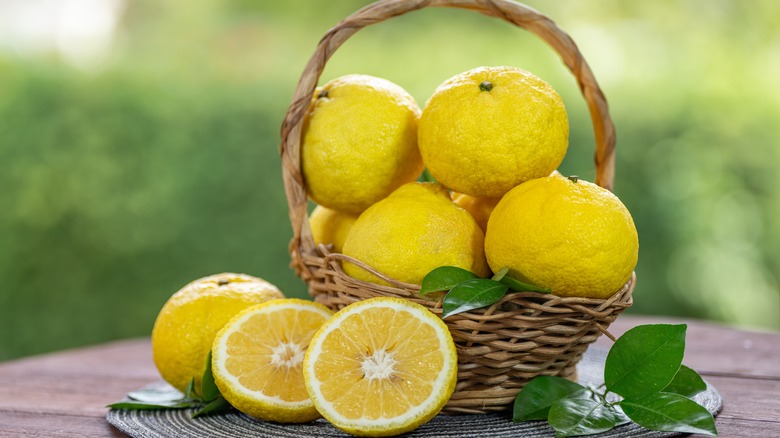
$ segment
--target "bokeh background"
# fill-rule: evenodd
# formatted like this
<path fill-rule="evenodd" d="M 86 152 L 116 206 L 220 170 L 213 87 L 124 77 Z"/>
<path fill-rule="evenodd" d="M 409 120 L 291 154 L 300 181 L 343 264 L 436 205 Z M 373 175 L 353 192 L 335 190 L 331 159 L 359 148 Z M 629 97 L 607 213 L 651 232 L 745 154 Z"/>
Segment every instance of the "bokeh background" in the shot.
<path fill-rule="evenodd" d="M 115 339 L 149 335 L 158 309 L 173 292 L 192 279 L 223 271 L 247 272 L 274 282 L 290 296 L 306 297 L 305 288 L 288 267 L 289 225 L 278 154 L 280 126 L 299 76 L 320 37 L 339 20 L 369 2 L 361 0 L 199 0 L 0 0 L 0 333 L 0 360 Z M 528 0 L 572 35 L 591 65 L 609 101 L 618 136 L 616 192 L 635 216 L 641 245 L 634 313 L 702 318 L 757 329 L 780 329 L 780 179 L 780 2 L 769 0 L 667 0 L 632 2 L 617 0 Z M 375 74 L 401 84 L 423 105 L 437 85 L 453 75 L 480 65 L 515 65 L 529 70 L 549 81 L 564 98 L 572 124 L 569 153 L 560 171 L 593 180 L 593 137 L 586 107 L 570 74 L 550 48 L 525 31 L 473 12 L 428 8 L 364 29 L 343 46 L 328 65 L 322 81 L 349 73 Z"/>

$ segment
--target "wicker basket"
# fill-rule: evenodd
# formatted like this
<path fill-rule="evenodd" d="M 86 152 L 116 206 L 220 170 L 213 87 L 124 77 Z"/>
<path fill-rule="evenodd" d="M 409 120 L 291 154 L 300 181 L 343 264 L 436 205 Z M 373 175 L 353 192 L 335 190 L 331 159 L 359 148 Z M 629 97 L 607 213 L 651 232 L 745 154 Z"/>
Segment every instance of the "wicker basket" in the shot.
<path fill-rule="evenodd" d="M 363 263 L 342 254 L 332 253 L 323 245 L 315 246 L 307 220 L 307 196 L 300 166 L 301 132 L 304 117 L 325 64 L 338 47 L 361 28 L 415 10 L 431 6 L 463 8 L 508 21 L 535 34 L 555 49 L 577 80 L 590 112 L 595 133 L 597 184 L 611 190 L 614 176 L 614 128 L 605 99 L 589 67 L 571 38 L 547 17 L 524 5 L 510 0 L 383 0 L 364 7 L 329 30 L 321 40 L 302 75 L 283 124 L 281 152 L 284 182 L 294 236 L 290 244 L 291 265 L 308 286 L 314 299 L 335 310 L 357 301 L 377 296 L 392 296 L 405 298 L 423 305 L 440 315 L 441 303 L 418 297 L 419 286 L 400 282 L 386 276 Z M 524 384 L 538 375 L 555 375 L 576 379 L 576 365 L 589 345 L 601 335 L 622 311 L 631 306 L 635 275 L 628 283 L 608 299 L 567 298 L 531 292 L 510 293 L 490 307 L 448 317 L 446 321 L 456 343 L 459 359 L 458 382 L 455 392 L 444 409 L 444 413 L 485 413 L 507 410 Z M 383 279 L 392 286 L 382 286 L 357 280 L 346 275 L 340 267 L 345 259 Z"/>

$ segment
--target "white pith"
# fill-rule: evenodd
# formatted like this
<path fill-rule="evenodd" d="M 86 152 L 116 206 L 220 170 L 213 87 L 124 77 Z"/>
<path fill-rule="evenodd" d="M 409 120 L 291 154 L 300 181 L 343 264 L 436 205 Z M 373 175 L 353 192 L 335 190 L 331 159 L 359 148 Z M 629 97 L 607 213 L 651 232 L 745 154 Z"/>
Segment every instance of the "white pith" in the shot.
<path fill-rule="evenodd" d="M 315 377 L 313 361 L 304 362 L 304 372 L 309 386 L 313 389 L 310 394 L 321 414 L 333 423 L 366 429 L 386 429 L 411 423 L 416 418 L 422 417 L 435 405 L 449 383 L 447 377 L 457 365 L 457 357 L 454 351 L 448 352 L 442 349 L 444 357 L 442 368 L 437 378 L 432 384 L 432 389 L 429 396 L 420 404 L 411 408 L 402 415 L 391 418 L 381 417 L 375 420 L 363 418 L 356 420 L 346 418 L 337 411 L 332 403 L 322 397 L 321 392 L 322 383 Z M 376 379 L 393 378 L 392 368 L 397 362 L 384 349 L 378 349 L 370 356 L 365 357 L 362 362 L 361 369 L 366 377 Z M 322 353 L 322 341 L 327 338 L 329 334 L 340 327 L 340 323 L 352 315 L 361 311 L 364 306 L 362 302 L 344 311 L 327 322 L 316 335 L 309 347 L 308 354 L 315 358 Z M 441 344 L 452 338 L 444 323 L 438 324 L 433 323 L 428 319 L 433 315 L 428 311 L 396 302 L 383 302 L 380 307 L 373 303 L 372 308 L 385 307 L 398 311 L 406 311 L 418 317 L 421 322 L 433 328 Z"/>
<path fill-rule="evenodd" d="M 305 352 L 300 345 L 292 342 L 283 342 L 273 348 L 273 353 L 271 357 L 271 363 L 277 367 L 296 368 L 303 360 Z"/>
<path fill-rule="evenodd" d="M 383 349 L 375 351 L 371 356 L 364 358 L 361 365 L 361 369 L 365 377 L 371 380 L 378 379 L 388 379 L 394 374 L 394 365 L 399 362 L 394 359 L 392 354 L 387 352 Z"/>

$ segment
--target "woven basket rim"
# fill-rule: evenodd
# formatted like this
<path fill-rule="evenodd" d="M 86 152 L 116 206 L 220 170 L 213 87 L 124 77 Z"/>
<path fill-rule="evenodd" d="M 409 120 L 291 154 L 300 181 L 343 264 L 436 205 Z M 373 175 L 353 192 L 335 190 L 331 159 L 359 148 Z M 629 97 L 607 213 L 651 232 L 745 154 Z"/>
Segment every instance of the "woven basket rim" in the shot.
<path fill-rule="evenodd" d="M 484 322 L 506 318 L 506 312 L 496 313 L 496 309 L 510 305 L 521 306 L 530 310 L 543 310 L 549 313 L 566 313 L 566 310 L 556 310 L 557 307 L 570 308 L 576 307 L 583 313 L 595 318 L 601 317 L 615 307 L 628 308 L 633 304 L 633 291 L 636 285 L 636 273 L 632 272 L 630 278 L 622 287 L 606 298 L 595 298 L 557 295 L 532 291 L 511 291 L 495 303 L 487 307 L 464 312 L 448 317 L 448 321 L 467 319 L 477 322 Z M 430 311 L 441 316 L 444 293 L 434 297 L 419 296 L 420 285 L 400 282 L 387 276 L 363 262 L 346 255 L 329 251 L 330 245 L 319 244 L 316 248 L 321 257 L 312 258 L 312 263 L 327 265 L 329 270 L 342 279 L 359 289 L 376 292 L 385 296 L 398 296 L 416 301 L 428 307 Z M 348 276 L 343 270 L 342 261 L 356 264 L 370 273 L 390 283 L 389 285 L 382 285 Z M 614 341 L 615 337 L 603 327 L 597 324 L 597 329 Z"/>
<path fill-rule="evenodd" d="M 417 293 L 422 289 L 420 285 L 402 282 L 388 276 L 364 262 L 347 255 L 330 251 L 331 245 L 318 244 L 317 250 L 321 255 L 322 260 L 341 276 L 346 277 L 363 288 L 373 288 L 381 285 L 350 277 L 344 272 L 341 262 L 347 262 L 357 265 L 369 273 L 389 283 L 388 288 L 403 289 Z M 496 305 L 511 302 L 517 298 L 534 298 L 570 304 L 593 305 L 606 307 L 618 300 L 618 296 L 625 293 L 634 287 L 636 282 L 636 274 L 632 273 L 631 277 L 623 286 L 608 297 L 604 298 L 596 298 L 569 296 L 562 296 L 551 293 L 545 293 L 533 291 L 513 291 L 498 301 Z M 433 299 L 429 300 L 437 303 L 433 308 L 440 311 L 442 299 Z M 482 313 L 479 308 L 475 313 Z M 475 312 L 463 312 L 467 314 Z"/>

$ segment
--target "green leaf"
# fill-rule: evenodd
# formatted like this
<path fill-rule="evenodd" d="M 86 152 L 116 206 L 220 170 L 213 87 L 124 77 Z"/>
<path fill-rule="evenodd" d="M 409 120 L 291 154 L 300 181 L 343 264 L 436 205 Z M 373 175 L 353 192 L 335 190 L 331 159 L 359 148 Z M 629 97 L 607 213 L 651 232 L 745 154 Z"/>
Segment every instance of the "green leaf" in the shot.
<path fill-rule="evenodd" d="M 508 267 L 504 267 L 496 273 L 494 275 L 491 280 L 497 281 L 501 281 L 502 278 L 505 277 L 509 270 L 509 268 Z"/>
<path fill-rule="evenodd" d="M 506 275 L 501 276 L 499 281 L 504 284 L 508 286 L 512 291 L 520 291 L 518 292 L 530 291 L 544 293 L 551 293 L 551 289 L 547 289 L 537 286 L 522 282 L 509 276 L 505 274 Z M 503 269 L 507 269 L 507 273 L 508 271 L 507 267 Z"/>
<path fill-rule="evenodd" d="M 556 431 L 556 437 L 562 437 L 600 433 L 611 429 L 615 426 L 617 415 L 614 407 L 602 401 L 596 401 L 591 398 L 580 398 L 575 396 L 561 399 L 552 404 L 549 413 L 548 422 Z"/>
<path fill-rule="evenodd" d="M 164 385 L 166 386 L 155 386 L 135 391 L 129 392 L 126 397 L 135 402 L 148 403 L 152 404 L 159 403 L 163 403 L 176 402 L 185 399 L 191 399 L 188 397 L 183 397 L 181 392 L 171 386 Z"/>
<path fill-rule="evenodd" d="M 684 396 L 690 398 L 701 392 L 706 391 L 707 385 L 697 372 L 690 368 L 682 364 L 681 366 L 671 383 L 662 390 L 662 392 L 679 394 Z"/>
<path fill-rule="evenodd" d="M 436 180 L 430 173 L 426 167 L 418 178 L 417 181 L 424 182 L 436 182 Z"/>
<path fill-rule="evenodd" d="M 119 402 L 107 405 L 107 407 L 114 409 L 141 410 L 177 409 L 180 409 L 200 406 L 201 402 L 190 399 L 181 399 L 177 401 L 163 402 L 153 403 L 149 402 L 131 401 Z"/>
<path fill-rule="evenodd" d="M 195 387 L 195 378 L 193 377 L 188 384 L 185 391 L 185 398 L 196 398 L 200 399 L 202 397 L 200 397 L 196 394 Z"/>
<path fill-rule="evenodd" d="M 639 425 L 648 429 L 659 431 L 668 431 L 703 434 L 717 436 L 717 432 L 713 416 L 706 409 L 695 402 L 679 394 L 661 392 L 648 395 L 638 399 L 624 399 L 620 404 L 625 414 Z"/>
<path fill-rule="evenodd" d="M 118 409 L 142 410 L 165 409 L 179 409 L 199 406 L 201 402 L 197 399 L 182 395 L 178 390 L 170 386 L 156 386 L 131 392 L 127 394 L 127 400 L 107 405 L 107 407 Z"/>
<path fill-rule="evenodd" d="M 611 348 L 606 359 L 604 375 L 607 389 L 626 398 L 638 398 L 659 391 L 669 385 L 679 369 L 682 361 L 685 344 L 686 325 L 656 324 L 658 325 L 642 325 L 633 328 L 617 339 Z"/>
<path fill-rule="evenodd" d="M 212 356 L 211 351 L 209 351 L 206 362 L 202 380 L 201 388 L 204 401 L 210 402 L 221 396 L 221 394 L 217 386 L 216 386 L 212 372 Z"/>
<path fill-rule="evenodd" d="M 615 426 L 618 426 L 631 422 L 630 418 L 627 417 L 622 410 L 619 405 L 612 405 L 615 409 Z"/>
<path fill-rule="evenodd" d="M 220 395 L 219 396 L 203 407 L 203 408 L 192 414 L 192 418 L 196 418 L 203 415 L 214 413 L 225 412 L 231 410 L 232 406 Z"/>
<path fill-rule="evenodd" d="M 444 298 L 442 306 L 443 311 L 442 318 L 470 310 L 480 308 L 491 305 L 499 300 L 506 294 L 508 287 L 501 283 L 488 279 L 481 279 L 477 278 L 464 281 L 453 288 Z"/>
<path fill-rule="evenodd" d="M 448 291 L 464 281 L 479 278 L 476 274 L 461 268 L 449 266 L 441 266 L 433 270 L 424 277 L 421 286 L 420 295 L 426 295 L 435 292 Z"/>
<path fill-rule="evenodd" d="M 514 422 L 520 422 L 534 420 L 546 420 L 551 406 L 555 402 L 578 391 L 585 390 L 586 388 L 576 383 L 560 377 L 548 376 L 538 376 L 527 383 L 518 394 L 514 402 L 513 419 Z"/>

